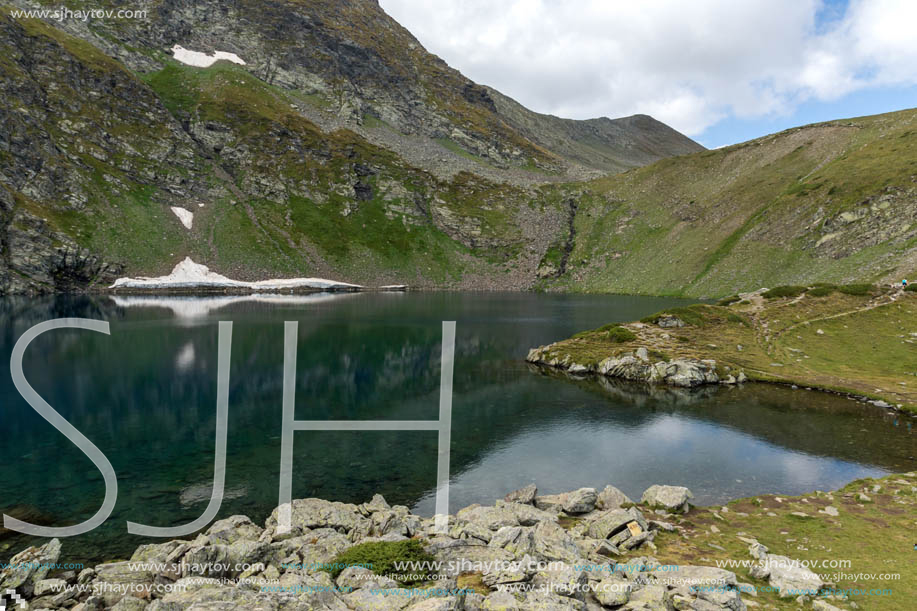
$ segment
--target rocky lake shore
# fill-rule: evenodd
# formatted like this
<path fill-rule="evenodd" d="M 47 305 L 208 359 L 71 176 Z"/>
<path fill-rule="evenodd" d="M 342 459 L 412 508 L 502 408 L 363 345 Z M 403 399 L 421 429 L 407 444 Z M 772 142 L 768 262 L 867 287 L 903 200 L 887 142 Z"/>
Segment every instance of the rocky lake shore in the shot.
<path fill-rule="evenodd" d="M 278 507 L 261 527 L 244 515 L 221 519 L 193 539 L 141 545 L 129 559 L 76 570 L 59 570 L 65 545 L 56 539 L 18 553 L 0 573 L 0 590 L 8 609 L 138 610 L 159 611 L 236 609 L 269 610 L 522 610 L 526 609 L 721 610 L 808 608 L 825 611 L 873 606 L 854 603 L 846 588 L 807 567 L 807 553 L 771 552 L 772 536 L 759 540 L 749 523 L 761 515 L 768 525 L 820 523 L 834 531 L 844 517 L 855 517 L 870 503 L 893 516 L 901 512 L 893 506 L 914 505 L 917 473 L 909 473 L 874 482 L 860 481 L 833 493 L 816 493 L 793 499 L 768 495 L 718 508 L 693 508 L 691 492 L 685 487 L 653 485 L 635 502 L 613 486 L 580 489 L 562 494 L 539 495 L 534 484 L 511 493 L 489 506 L 471 505 L 450 516 L 445 533 L 436 529 L 435 520 L 412 514 L 406 506 L 391 506 L 379 495 L 360 505 L 311 498 L 292 501 L 292 531 L 278 533 Z M 817 549 L 819 541 L 805 537 L 800 550 Z M 682 555 L 690 545 L 704 551 Z M 805 508 L 779 515 L 775 510 Z M 902 596 L 909 583 L 898 583 Z"/>
<path fill-rule="evenodd" d="M 822 284 L 809 286 L 777 287 L 728 297 L 715 304 L 700 304 L 662 311 L 638 321 L 608 324 L 529 351 L 526 360 L 532 364 L 554 368 L 574 376 L 598 375 L 625 380 L 687 388 L 710 384 L 734 385 L 750 381 L 776 382 L 798 387 L 836 392 L 882 407 L 907 412 L 917 412 L 916 369 L 917 328 L 912 324 L 917 308 L 916 292 L 865 285 L 839 286 Z"/>

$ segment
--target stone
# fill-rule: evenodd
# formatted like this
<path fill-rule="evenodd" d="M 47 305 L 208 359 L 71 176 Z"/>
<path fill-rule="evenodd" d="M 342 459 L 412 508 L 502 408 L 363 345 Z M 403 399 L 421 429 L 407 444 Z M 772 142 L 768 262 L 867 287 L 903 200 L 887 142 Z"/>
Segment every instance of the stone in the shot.
<path fill-rule="evenodd" d="M 533 535 L 535 543 L 535 554 L 531 555 L 550 561 L 560 561 L 570 563 L 576 563 L 580 558 L 580 550 L 568 531 L 554 523 L 541 522 L 533 528 Z"/>
<path fill-rule="evenodd" d="M 363 504 L 362 507 L 366 512 L 370 514 L 375 512 L 391 510 L 391 507 L 381 494 L 375 494 L 369 502 Z"/>
<path fill-rule="evenodd" d="M 148 566 L 135 566 L 133 562 L 115 562 L 95 566 L 96 578 L 92 585 L 99 588 L 99 595 L 105 602 L 106 606 L 111 606 L 118 602 L 122 597 L 123 592 L 129 589 L 133 591 L 144 591 L 148 593 L 154 581 L 155 576 Z"/>
<path fill-rule="evenodd" d="M 371 570 L 365 567 L 349 566 L 342 570 L 335 581 L 335 584 L 344 592 L 355 590 L 366 587 L 379 588 L 399 588 L 397 582 L 388 577 L 377 575 Z"/>
<path fill-rule="evenodd" d="M 534 554 L 536 547 L 533 528 L 517 526 L 513 527 L 508 526 L 502 528 L 494 534 L 489 544 L 490 546 L 502 548 L 509 552 L 516 558 L 521 558 L 526 555 Z"/>
<path fill-rule="evenodd" d="M 627 529 L 627 525 L 632 522 L 637 522 L 638 526 L 643 530 L 648 530 L 648 525 L 642 514 L 634 507 L 627 509 L 614 509 L 602 512 L 594 517 L 590 522 L 587 531 L 588 536 L 597 539 L 607 539 L 614 535 Z"/>
<path fill-rule="evenodd" d="M 239 515 L 235 515 L 215 522 L 206 532 L 208 539 L 215 543 L 231 544 L 241 540 L 250 540 L 257 541 L 263 532 L 263 529 L 253 523 L 247 516 Z"/>
<path fill-rule="evenodd" d="M 341 596 L 350 609 L 356 609 L 378 611 L 400 611 L 416 600 L 408 594 L 409 590 L 400 589 L 379 591 L 372 591 L 368 589 L 361 589 Z"/>
<path fill-rule="evenodd" d="M 687 487 L 662 485 L 654 485 L 644 491 L 640 501 L 650 507 L 657 508 L 663 508 L 668 511 L 679 512 L 687 512 L 689 508 L 689 502 L 693 495 Z"/>
<path fill-rule="evenodd" d="M 133 596 L 123 596 L 111 609 L 111 611 L 144 611 L 148 606 L 147 602 Z"/>
<path fill-rule="evenodd" d="M 820 599 L 816 599 L 812 601 L 812 609 L 815 611 L 841 611 L 841 609 L 824 601 Z"/>
<path fill-rule="evenodd" d="M 647 381 L 660 381 L 672 386 L 683 387 L 694 387 L 706 384 L 714 384 L 719 382 L 719 378 L 715 370 L 716 368 L 715 361 L 708 360 L 687 359 L 677 359 L 667 362 L 660 362 L 653 365 Z"/>
<path fill-rule="evenodd" d="M 456 519 L 474 523 L 489 530 L 496 531 L 507 526 L 518 526 L 519 522 L 514 513 L 504 505 L 500 506 L 487 506 L 473 505 L 460 510 L 456 515 Z"/>
<path fill-rule="evenodd" d="M 15 555 L 10 559 L 8 565 L 0 571 L 0 592 L 9 589 L 15 589 L 20 595 L 31 597 L 37 583 L 45 579 L 51 567 L 59 561 L 61 550 L 61 542 L 56 538 L 39 547 L 30 547 Z"/>
<path fill-rule="evenodd" d="M 533 483 L 512 492 L 511 492 L 504 497 L 504 501 L 508 503 L 513 503 L 532 504 L 537 494 L 537 486 Z"/>
<path fill-rule="evenodd" d="M 602 491 L 598 493 L 596 503 L 596 509 L 605 510 L 620 508 L 624 503 L 631 504 L 632 500 L 620 490 L 613 486 L 607 485 Z"/>
<path fill-rule="evenodd" d="M 536 496 L 533 501 L 535 507 L 541 510 L 551 512 L 559 512 L 563 510 L 563 505 L 566 499 L 566 494 L 555 494 L 553 495 L 548 495 Z"/>
<path fill-rule="evenodd" d="M 778 589 L 778 593 L 781 598 L 795 597 L 801 595 L 815 595 L 826 585 L 818 575 L 796 561 L 784 556 L 768 554 L 765 561 L 769 572 L 769 584 Z"/>
<path fill-rule="evenodd" d="M 56 594 L 64 591 L 67 585 L 66 581 L 59 579 L 43 579 L 35 584 L 33 592 L 33 596 L 38 597 Z"/>
<path fill-rule="evenodd" d="M 662 315 L 655 321 L 658 326 L 662 328 L 680 328 L 685 326 L 685 322 L 676 316 L 672 315 Z"/>
<path fill-rule="evenodd" d="M 584 592 L 588 577 L 586 573 L 573 565 L 561 562 L 557 562 L 544 569 L 537 572 L 532 578 L 531 583 L 538 590 L 562 596 L 580 599 L 584 598 Z"/>
<path fill-rule="evenodd" d="M 628 603 L 628 608 L 641 609 L 663 610 L 668 608 L 671 601 L 670 596 L 665 586 L 653 585 L 646 585 L 641 588 L 632 591 Z"/>
<path fill-rule="evenodd" d="M 497 591 L 490 594 L 485 598 L 482 609 L 489 611 L 522 611 L 524 608 L 512 593 L 504 591 Z"/>
<path fill-rule="evenodd" d="M 613 575 L 602 579 L 599 583 L 594 586 L 594 594 L 597 600 L 605 607 L 614 607 L 626 604 L 628 602 L 633 586 L 627 579 L 617 575 Z"/>
<path fill-rule="evenodd" d="M 528 611 L 579 611 L 585 608 L 584 602 L 573 598 L 561 596 L 538 590 L 526 592 L 523 603 L 523 607 Z"/>
<path fill-rule="evenodd" d="M 447 597 L 429 598 L 411 606 L 411 611 L 456 611 L 462 608 L 459 598 L 452 596 Z"/>
<path fill-rule="evenodd" d="M 541 510 L 531 505 L 516 503 L 507 503 L 503 506 L 511 512 L 522 526 L 531 526 L 543 521 L 556 522 L 558 518 L 558 514 Z"/>
<path fill-rule="evenodd" d="M 337 502 L 333 502 L 315 498 L 293 500 L 291 504 L 291 526 L 306 529 L 331 528 L 343 533 L 348 533 L 362 524 L 366 525 L 368 521 L 360 512 L 356 505 Z M 267 522 L 267 527 L 277 527 L 280 508 L 275 508 Z"/>
<path fill-rule="evenodd" d="M 597 498 L 597 491 L 593 488 L 580 488 L 580 489 L 567 493 L 562 503 L 562 508 L 565 513 L 573 515 L 588 513 L 595 509 Z"/>

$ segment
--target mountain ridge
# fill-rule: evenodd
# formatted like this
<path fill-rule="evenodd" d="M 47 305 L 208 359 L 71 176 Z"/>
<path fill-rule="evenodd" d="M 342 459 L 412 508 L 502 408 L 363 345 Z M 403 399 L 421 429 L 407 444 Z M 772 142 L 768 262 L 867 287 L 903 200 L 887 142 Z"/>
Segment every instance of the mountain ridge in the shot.
<path fill-rule="evenodd" d="M 164 275 L 186 256 L 234 279 L 318 276 L 365 285 L 402 284 L 428 288 L 523 289 L 713 296 L 802 281 L 887 281 L 917 272 L 917 143 L 914 111 L 821 123 L 710 151 L 645 115 L 575 121 L 534 113 L 492 89 L 472 82 L 423 49 L 413 36 L 368 0 L 251 1 L 174 0 L 139 3 L 153 14 L 147 22 L 47 22 L 10 17 L 10 6 L 0 10 L 0 73 L 4 100 L 0 107 L 0 291 L 7 293 L 91 290 L 104 287 L 119 276 Z M 206 69 L 184 65 L 165 52 L 176 43 L 196 51 L 237 53 L 247 65 L 221 61 Z"/>

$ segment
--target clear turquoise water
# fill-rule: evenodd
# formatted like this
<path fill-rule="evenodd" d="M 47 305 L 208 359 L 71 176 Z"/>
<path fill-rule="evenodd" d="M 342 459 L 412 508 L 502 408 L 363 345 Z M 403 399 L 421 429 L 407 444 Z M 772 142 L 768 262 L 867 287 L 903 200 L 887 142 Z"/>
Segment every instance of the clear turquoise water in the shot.
<path fill-rule="evenodd" d="M 409 293 L 298 297 L 290 303 L 231 299 L 69 298 L 0 301 L 0 356 L 6 364 L 15 341 L 28 327 L 48 319 L 71 316 L 109 320 L 111 336 L 67 330 L 39 337 L 26 354 L 25 374 L 35 389 L 106 454 L 119 476 L 119 499 L 114 513 L 100 529 L 64 542 L 65 559 L 84 562 L 127 557 L 143 539 L 126 534 L 125 521 L 165 526 L 190 522 L 206 508 L 212 476 L 215 417 L 217 321 L 233 320 L 226 497 L 219 516 L 246 514 L 261 523 L 277 503 L 280 448 L 283 321 L 299 320 L 297 419 L 435 419 L 438 413 L 440 330 L 442 320 L 457 320 L 451 471 L 451 511 L 475 502 L 486 503 L 532 481 L 545 493 L 613 483 L 633 497 L 653 483 L 687 484 L 702 505 L 765 492 L 788 494 L 838 487 L 856 478 L 916 468 L 917 443 L 910 421 L 832 395 L 760 385 L 681 392 L 591 380 L 571 381 L 524 364 L 527 349 L 609 322 L 634 319 L 682 301 L 658 298 L 482 293 Z M 437 451 L 434 432 L 296 432 L 293 494 L 360 503 L 379 491 L 389 500 L 432 515 Z M 77 523 L 96 512 L 104 492 L 101 476 L 83 454 L 35 413 L 15 391 L 7 367 L 0 374 L 0 509 L 54 525 Z M 29 538 L 0 532 L 0 560 L 31 542 Z"/>

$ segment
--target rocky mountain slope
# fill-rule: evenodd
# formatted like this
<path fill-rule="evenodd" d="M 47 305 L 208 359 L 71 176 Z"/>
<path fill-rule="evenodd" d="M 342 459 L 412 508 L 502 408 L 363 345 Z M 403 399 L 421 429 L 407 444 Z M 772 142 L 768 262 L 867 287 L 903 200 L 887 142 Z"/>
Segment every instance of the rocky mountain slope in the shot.
<path fill-rule="evenodd" d="M 252 1 L 181 0 L 135 2 L 128 8 L 147 11 L 146 19 L 36 19 L 13 15 L 14 10 L 59 7 L 19 0 L 0 9 L 0 124 L 0 292 L 76 290 L 103 285 L 119 274 L 164 274 L 187 255 L 226 275 L 247 279 L 268 276 L 327 276 L 363 284 L 407 283 L 421 286 L 528 287 L 548 244 L 566 223 L 565 205 L 540 192 L 537 185 L 600 174 L 702 147 L 651 119 L 591 131 L 590 144 L 615 153 L 594 159 L 584 154 L 572 121 L 547 130 L 532 124 L 533 112 L 519 128 L 520 106 L 504 117 L 489 89 L 476 85 L 429 53 L 372 0 Z M 194 51 L 235 53 L 245 65 L 222 61 L 206 68 L 188 66 L 171 57 L 175 44 Z M 120 2 L 70 3 L 69 8 L 124 8 Z"/>
<path fill-rule="evenodd" d="M 783 284 L 890 280 L 917 273 L 917 132 L 914 111 L 807 126 L 712 152 L 647 116 L 573 121 L 535 113 L 489 88 L 475 84 L 428 52 L 372 0 L 272 0 L 267 2 L 200 0 L 140 1 L 129 8 L 148 11 L 146 19 L 39 20 L 12 16 L 12 11 L 44 5 L 16 0 L 0 13 L 0 293 L 76 290 L 105 286 L 118 275 L 163 275 L 186 257 L 237 279 L 318 276 L 365 285 L 404 284 L 425 287 L 573 290 L 713 296 Z M 171 56 L 175 44 L 194 51 L 235 53 L 245 65 L 222 60 L 207 68 L 186 65 Z M 121 2 L 108 1 L 91 7 L 124 8 Z"/>

